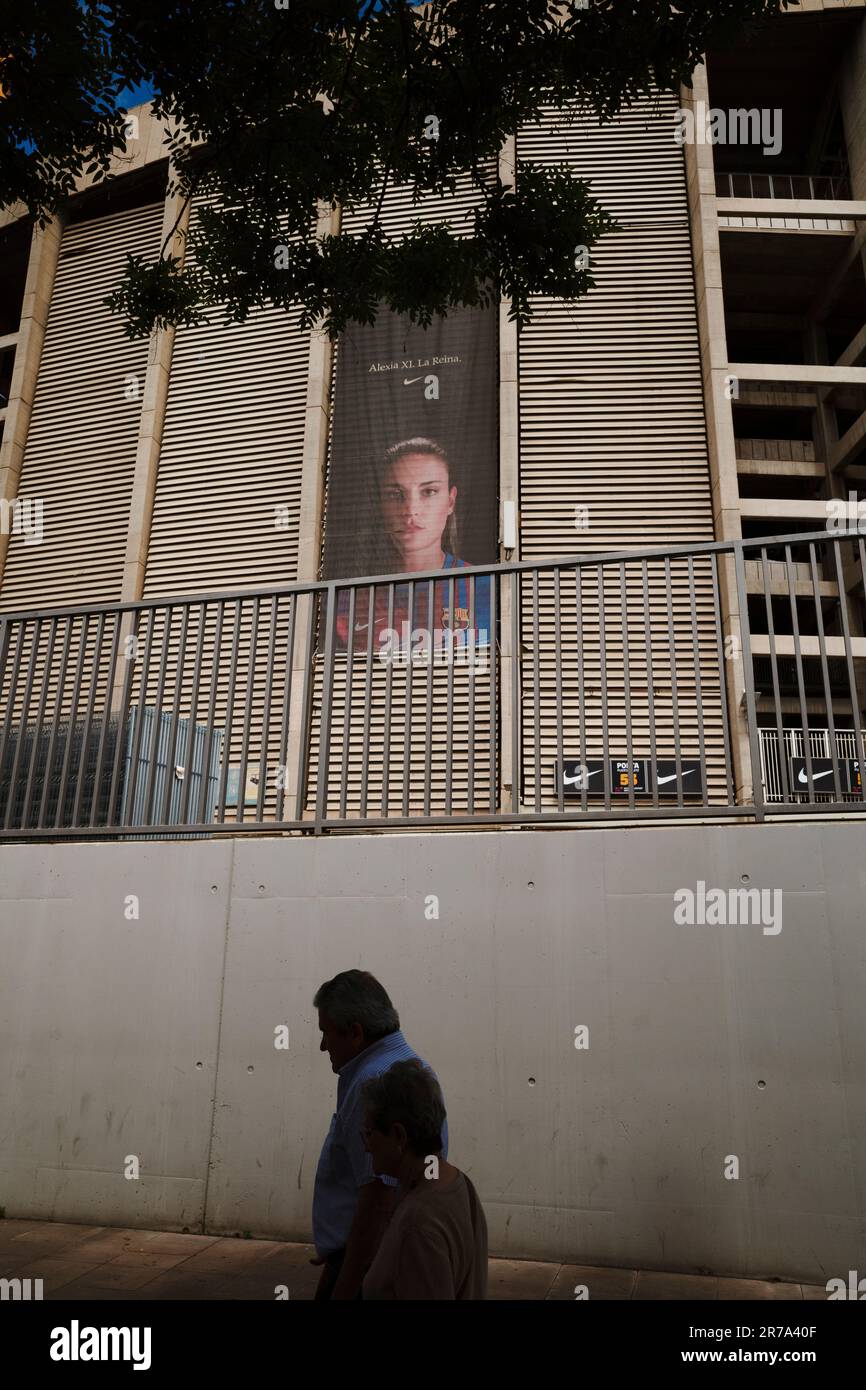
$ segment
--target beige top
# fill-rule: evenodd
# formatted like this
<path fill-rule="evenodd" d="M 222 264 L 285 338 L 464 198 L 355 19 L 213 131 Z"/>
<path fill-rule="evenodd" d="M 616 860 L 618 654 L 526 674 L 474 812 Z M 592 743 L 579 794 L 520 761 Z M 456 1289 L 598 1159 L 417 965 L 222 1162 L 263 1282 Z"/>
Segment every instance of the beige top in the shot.
<path fill-rule="evenodd" d="M 363 1300 L 481 1300 L 486 1297 L 488 1252 L 486 1219 L 473 1184 L 461 1171 L 450 1187 L 442 1188 L 422 1181 L 404 1197 L 395 1210 L 375 1258 L 363 1282 Z"/>

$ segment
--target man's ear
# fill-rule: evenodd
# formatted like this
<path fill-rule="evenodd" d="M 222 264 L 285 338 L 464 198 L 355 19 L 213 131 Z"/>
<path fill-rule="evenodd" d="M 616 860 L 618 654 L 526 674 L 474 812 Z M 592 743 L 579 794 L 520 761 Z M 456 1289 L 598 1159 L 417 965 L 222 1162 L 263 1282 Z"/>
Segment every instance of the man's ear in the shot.
<path fill-rule="evenodd" d="M 405 1148 L 407 1146 L 408 1136 L 407 1131 L 404 1125 L 396 1120 L 393 1125 L 393 1134 L 395 1139 L 398 1144 Z"/>
<path fill-rule="evenodd" d="M 348 1030 L 353 1042 L 359 1044 L 362 1050 L 366 1045 L 366 1041 L 363 1027 L 358 1023 L 353 1023 Z"/>

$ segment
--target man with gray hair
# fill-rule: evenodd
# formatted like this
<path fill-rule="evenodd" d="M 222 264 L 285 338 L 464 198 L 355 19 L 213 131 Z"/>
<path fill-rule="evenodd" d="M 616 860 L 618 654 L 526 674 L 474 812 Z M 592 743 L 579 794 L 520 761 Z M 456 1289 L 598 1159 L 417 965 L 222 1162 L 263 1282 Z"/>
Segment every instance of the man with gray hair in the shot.
<path fill-rule="evenodd" d="M 351 1300 L 359 1297 L 362 1281 L 375 1255 L 396 1200 L 397 1179 L 375 1176 L 363 1133 L 364 1120 L 363 1083 L 387 1070 L 396 1062 L 418 1057 L 400 1031 L 399 1017 L 382 985 L 369 972 L 349 969 L 323 984 L 314 997 L 322 1038 L 319 1050 L 328 1052 L 333 1070 L 338 1076 L 337 1107 L 317 1165 L 313 1204 L 313 1233 L 319 1262 L 324 1266 L 315 1299 Z M 447 1120 L 442 1130 L 442 1155 L 447 1156 Z"/>

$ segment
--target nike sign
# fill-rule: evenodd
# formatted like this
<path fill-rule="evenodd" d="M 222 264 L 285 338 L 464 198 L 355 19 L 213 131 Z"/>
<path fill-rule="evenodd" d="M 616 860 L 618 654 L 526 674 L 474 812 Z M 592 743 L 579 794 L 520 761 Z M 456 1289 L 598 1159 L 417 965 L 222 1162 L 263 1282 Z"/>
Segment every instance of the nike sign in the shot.
<path fill-rule="evenodd" d="M 803 785 L 808 785 L 809 779 L 804 768 L 799 770 L 798 782 Z M 813 773 L 812 781 L 831 775 L 832 776 L 833 768 L 823 772 Z"/>
<path fill-rule="evenodd" d="M 659 786 L 676 779 L 677 775 L 676 773 L 656 779 Z M 684 770 L 683 777 L 693 774 L 692 773 L 697 769 L 691 768 Z"/>
<path fill-rule="evenodd" d="M 403 384 L 405 386 L 412 384 L 423 379 L 422 376 L 418 376 L 418 377 L 410 379 L 405 379 L 404 377 Z"/>
<path fill-rule="evenodd" d="M 567 786 L 578 786 L 582 784 L 584 780 L 583 773 L 580 772 L 573 776 L 563 773 L 563 784 Z M 587 779 L 601 771 L 601 769 L 595 769 L 591 771 L 587 770 L 586 777 Z"/>

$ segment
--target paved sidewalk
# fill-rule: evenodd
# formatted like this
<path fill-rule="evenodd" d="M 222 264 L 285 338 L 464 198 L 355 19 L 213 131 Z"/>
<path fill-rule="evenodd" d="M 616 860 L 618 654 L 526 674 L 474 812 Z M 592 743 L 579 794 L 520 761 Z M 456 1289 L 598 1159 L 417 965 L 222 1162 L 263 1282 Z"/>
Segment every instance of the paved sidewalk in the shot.
<path fill-rule="evenodd" d="M 274 1300 L 278 1285 L 286 1285 L 292 1300 L 311 1300 L 321 1271 L 308 1262 L 315 1251 L 307 1244 L 8 1219 L 0 1221 L 0 1278 L 42 1279 L 45 1300 Z M 573 1301 L 576 1285 L 587 1285 L 590 1300 L 826 1300 L 824 1286 L 502 1259 L 490 1259 L 489 1298 L 493 1300 Z"/>

